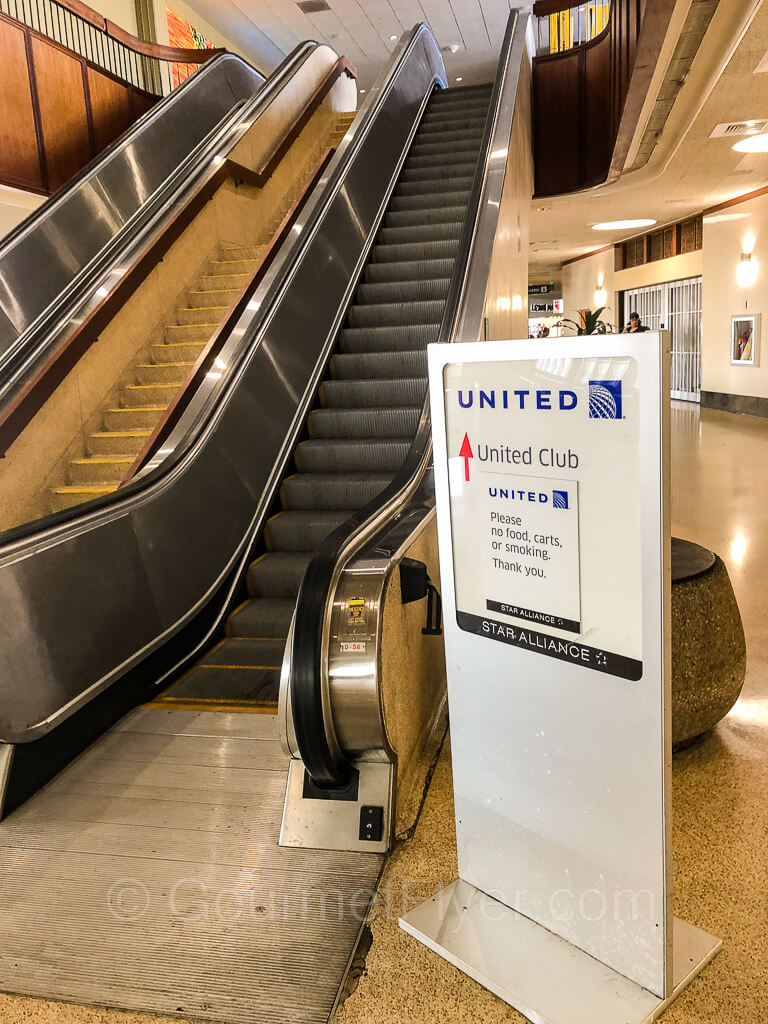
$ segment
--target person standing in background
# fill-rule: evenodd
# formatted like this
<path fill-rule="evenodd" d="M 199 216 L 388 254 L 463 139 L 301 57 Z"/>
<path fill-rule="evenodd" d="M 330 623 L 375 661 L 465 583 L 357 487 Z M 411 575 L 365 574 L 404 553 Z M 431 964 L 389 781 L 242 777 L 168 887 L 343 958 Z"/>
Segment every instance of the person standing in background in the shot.
<path fill-rule="evenodd" d="M 636 312 L 631 312 L 628 322 L 623 330 L 623 333 L 647 332 L 649 328 L 641 323 L 640 315 Z"/>

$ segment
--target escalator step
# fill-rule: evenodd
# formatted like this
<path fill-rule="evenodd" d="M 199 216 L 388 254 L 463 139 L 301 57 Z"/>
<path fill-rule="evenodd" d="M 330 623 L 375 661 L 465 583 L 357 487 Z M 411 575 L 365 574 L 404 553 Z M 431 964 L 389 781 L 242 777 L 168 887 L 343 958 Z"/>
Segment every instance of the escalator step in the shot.
<path fill-rule="evenodd" d="M 418 137 L 424 139 L 449 133 L 475 132 L 478 128 L 484 129 L 485 121 L 485 116 L 475 115 L 463 116 L 451 116 L 449 112 L 430 119 L 428 114 L 419 126 Z M 487 106 L 481 108 L 487 112 Z"/>
<path fill-rule="evenodd" d="M 333 378 L 337 380 L 351 380 L 414 377 L 427 377 L 427 356 L 426 349 L 414 351 L 376 352 L 363 355 L 358 353 L 344 353 L 335 355 L 331 361 L 331 370 Z"/>
<path fill-rule="evenodd" d="M 426 152 L 409 156 L 406 163 L 406 168 L 410 170 L 435 170 L 436 168 L 447 169 L 454 174 L 454 166 L 471 165 L 474 171 L 478 155 L 478 149 L 467 148 L 458 151 L 449 147 L 445 153 Z"/>
<path fill-rule="evenodd" d="M 231 638 L 227 637 L 218 644 L 201 659 L 200 664 L 210 667 L 230 667 L 241 666 L 251 668 L 265 667 L 279 670 L 282 663 L 285 645 L 281 639 L 254 638 Z"/>
<path fill-rule="evenodd" d="M 434 209 L 439 209 L 443 206 L 448 207 L 461 207 L 463 217 L 469 200 L 470 189 L 472 184 L 471 178 L 469 183 L 465 189 L 450 191 L 446 189 L 439 190 L 429 183 L 420 193 L 410 195 L 393 196 L 389 203 L 391 213 L 387 214 L 388 223 L 393 223 L 391 218 L 406 212 L 431 214 Z"/>
<path fill-rule="evenodd" d="M 440 259 L 428 259 L 420 260 L 417 269 L 412 261 L 370 262 L 367 266 L 365 272 L 365 281 L 373 283 L 380 282 L 410 282 L 417 278 L 422 281 L 436 279 L 450 279 L 454 261 L 448 257 Z"/>
<path fill-rule="evenodd" d="M 247 577 L 248 594 L 252 597 L 279 598 L 295 598 L 311 556 L 311 552 L 266 552 L 249 566 Z"/>
<path fill-rule="evenodd" d="M 423 205 L 430 205 L 434 202 L 445 202 L 454 205 L 465 205 L 471 189 L 473 178 L 470 174 L 462 177 L 435 178 L 412 181 L 402 181 L 397 187 L 391 201 L 390 209 L 419 208 Z M 453 196 L 461 198 L 453 202 Z"/>
<path fill-rule="evenodd" d="M 482 83 L 480 84 L 463 86 L 456 86 L 446 89 L 436 90 L 433 94 L 430 101 L 431 104 L 438 104 L 456 102 L 462 102 L 468 99 L 475 99 L 478 97 L 484 97 L 489 98 L 493 87 L 493 83 Z"/>
<path fill-rule="evenodd" d="M 456 224 L 462 225 L 466 210 L 464 205 L 453 206 L 446 203 L 442 195 L 438 200 L 433 200 L 433 205 L 416 210 L 392 210 L 386 214 L 384 224 L 387 229 L 401 228 L 422 227 L 437 225 Z"/>
<path fill-rule="evenodd" d="M 401 379 L 345 380 L 325 380 L 320 389 L 320 400 L 325 408 L 403 407 L 409 407 L 423 403 L 426 387 L 426 378 L 417 378 L 410 377 Z"/>
<path fill-rule="evenodd" d="M 477 163 L 477 154 L 473 153 L 469 160 L 459 162 L 455 160 L 443 161 L 442 164 L 412 167 L 406 167 L 401 176 L 400 185 L 429 182 L 433 182 L 442 175 L 447 176 L 444 180 L 451 181 L 468 177 L 473 179 Z"/>
<path fill-rule="evenodd" d="M 457 252 L 459 239 L 458 238 L 436 241 L 406 243 L 402 244 L 375 244 L 371 251 L 371 259 L 375 262 L 392 262 L 415 261 L 454 258 Z"/>
<path fill-rule="evenodd" d="M 208 667 L 196 665 L 165 695 L 164 700 L 171 707 L 174 701 L 209 701 L 215 704 L 242 703 L 276 703 L 279 696 L 280 668 L 218 667 Z M 284 648 L 285 641 L 280 640 Z"/>
<path fill-rule="evenodd" d="M 187 380 L 194 366 L 194 362 L 184 363 L 160 362 L 159 363 L 139 364 L 136 368 L 136 383 L 142 385 L 165 384 L 172 384 L 177 386 Z"/>
<path fill-rule="evenodd" d="M 482 139 L 483 132 L 482 125 L 480 125 L 468 131 L 453 132 L 447 131 L 435 135 L 417 136 L 409 152 L 408 158 L 431 155 L 452 155 L 458 151 L 470 152 L 479 149 Z"/>
<path fill-rule="evenodd" d="M 313 552 L 323 540 L 350 516 L 346 511 L 325 512 L 319 511 L 303 512 L 279 512 L 268 520 L 264 531 L 265 543 L 268 550 L 298 552 Z"/>
<path fill-rule="evenodd" d="M 340 332 L 340 347 L 343 354 L 407 351 L 415 351 L 426 348 L 428 344 L 437 342 L 439 334 L 439 324 L 422 324 L 416 325 L 357 328 L 346 328 Z"/>
<path fill-rule="evenodd" d="M 439 323 L 444 309 L 444 300 L 436 300 L 372 303 L 351 306 L 348 312 L 347 322 L 352 327 L 372 327 Z"/>
<path fill-rule="evenodd" d="M 444 301 L 449 289 L 450 277 L 438 278 L 420 278 L 413 280 L 405 280 L 361 283 L 357 290 L 356 299 L 358 304 L 400 303 L 417 301 L 436 300 Z"/>
<path fill-rule="evenodd" d="M 298 447 L 295 454 L 296 465 L 302 472 L 313 473 L 373 472 L 394 473 L 400 468 L 406 456 L 410 446 L 408 441 L 354 440 L 332 440 L 327 439 L 303 441 Z"/>
<path fill-rule="evenodd" d="M 410 440 L 416 432 L 422 407 L 387 409 L 314 409 L 309 418 L 309 435 L 314 438 L 346 438 L 355 439 L 378 438 L 382 440 L 392 438 L 399 439 L 406 438 Z"/>
<path fill-rule="evenodd" d="M 450 110 L 458 110 L 466 107 L 482 109 L 484 106 L 487 110 L 490 93 L 479 89 L 474 92 L 467 92 L 453 88 L 446 90 L 436 91 L 429 100 L 428 113 L 433 114 Z"/>
<path fill-rule="evenodd" d="M 346 510 L 351 511 L 362 508 L 376 497 L 391 481 L 392 475 L 362 473 L 320 474 L 298 473 L 285 479 L 281 487 L 281 500 L 285 511 L 311 510 Z"/>
<path fill-rule="evenodd" d="M 456 239 L 460 237 L 464 219 L 460 217 L 446 222 L 400 226 L 384 227 L 380 229 L 377 238 L 377 244 L 396 244 L 421 243 L 450 239 Z"/>
<path fill-rule="evenodd" d="M 142 407 L 120 408 L 107 410 L 104 415 L 104 426 L 107 431 L 116 431 L 142 429 L 153 429 L 166 409 L 167 405 L 149 405 Z"/>
<path fill-rule="evenodd" d="M 248 600 L 231 614 L 227 623 L 227 632 L 231 637 L 287 638 L 296 602 L 293 598 L 282 599 L 272 598 L 257 598 Z"/>

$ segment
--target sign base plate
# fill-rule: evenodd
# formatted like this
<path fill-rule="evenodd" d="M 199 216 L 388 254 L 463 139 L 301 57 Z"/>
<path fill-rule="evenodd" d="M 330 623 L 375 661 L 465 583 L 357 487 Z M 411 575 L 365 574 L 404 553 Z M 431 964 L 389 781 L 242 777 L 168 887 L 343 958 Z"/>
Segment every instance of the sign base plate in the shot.
<path fill-rule="evenodd" d="M 661 999 L 559 937 L 459 878 L 398 921 L 404 930 L 527 1017 L 534 1024 L 649 1024 L 657 1018 L 721 948 L 722 941 L 675 918 L 673 928 L 673 993 L 666 999 Z"/>

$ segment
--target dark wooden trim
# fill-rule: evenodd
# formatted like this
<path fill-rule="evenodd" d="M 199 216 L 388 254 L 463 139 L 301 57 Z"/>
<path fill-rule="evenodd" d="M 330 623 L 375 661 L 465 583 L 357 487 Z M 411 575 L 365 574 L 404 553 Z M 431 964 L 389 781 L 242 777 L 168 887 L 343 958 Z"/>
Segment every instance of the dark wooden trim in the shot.
<path fill-rule="evenodd" d="M 578 0 L 537 0 L 533 5 L 532 13 L 536 17 L 547 17 L 579 6 Z"/>
<path fill-rule="evenodd" d="M 28 27 L 13 19 L 2 16 L 2 18 L 21 28 L 24 34 L 31 99 L 32 105 L 41 181 L 45 194 L 50 194 L 50 178 L 46 158 L 39 97 L 32 42 L 32 32 Z"/>
<path fill-rule="evenodd" d="M 768 194 L 768 186 L 764 186 L 751 192 L 743 194 L 703 210 L 701 215 L 704 217 L 729 208 L 761 197 Z"/>
<path fill-rule="evenodd" d="M 191 400 L 194 391 L 198 388 L 227 339 L 232 329 L 244 312 L 252 294 L 267 272 L 277 252 L 287 236 L 335 151 L 331 148 L 325 150 L 308 184 L 289 210 L 269 243 L 263 258 L 239 296 L 233 303 L 195 363 L 186 380 L 180 387 L 152 434 L 121 482 L 120 488 L 129 483 L 167 439 Z"/>
<path fill-rule="evenodd" d="M 224 181 L 230 178 L 240 178 L 243 173 L 260 176 L 268 166 L 271 174 L 277 165 L 271 152 L 258 172 L 254 172 L 226 159 L 197 191 L 179 209 L 160 237 L 149 244 L 123 276 L 117 285 L 74 331 L 56 352 L 52 354 L 0 412 L 0 457 L 4 456 L 8 449 L 124 304 L 141 284 Z M 308 120 L 307 109 L 311 107 L 310 115 L 320 105 L 328 90 L 325 78 L 300 114 L 287 129 L 278 146 L 284 153 L 296 138 Z M 327 77 L 336 80 L 342 72 L 354 74 L 354 67 L 341 57 Z M 268 180 L 268 176 L 258 178 L 262 185 Z"/>
<path fill-rule="evenodd" d="M 90 86 L 88 79 L 88 63 L 84 58 L 81 62 L 81 71 L 88 135 L 91 158 L 97 155 L 96 142 Z"/>
<path fill-rule="evenodd" d="M 597 249 L 576 257 L 571 258 L 563 262 L 561 266 L 569 265 L 607 251 L 614 248 L 614 243 L 611 243 Z"/>

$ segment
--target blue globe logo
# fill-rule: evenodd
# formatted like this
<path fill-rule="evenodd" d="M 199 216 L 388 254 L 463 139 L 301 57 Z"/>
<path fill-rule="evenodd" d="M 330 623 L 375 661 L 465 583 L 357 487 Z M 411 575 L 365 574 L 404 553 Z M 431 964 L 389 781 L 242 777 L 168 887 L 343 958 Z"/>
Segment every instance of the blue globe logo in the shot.
<path fill-rule="evenodd" d="M 589 418 L 612 419 L 620 419 L 622 414 L 621 403 L 621 381 L 589 381 L 589 387 L 588 412 Z"/>

